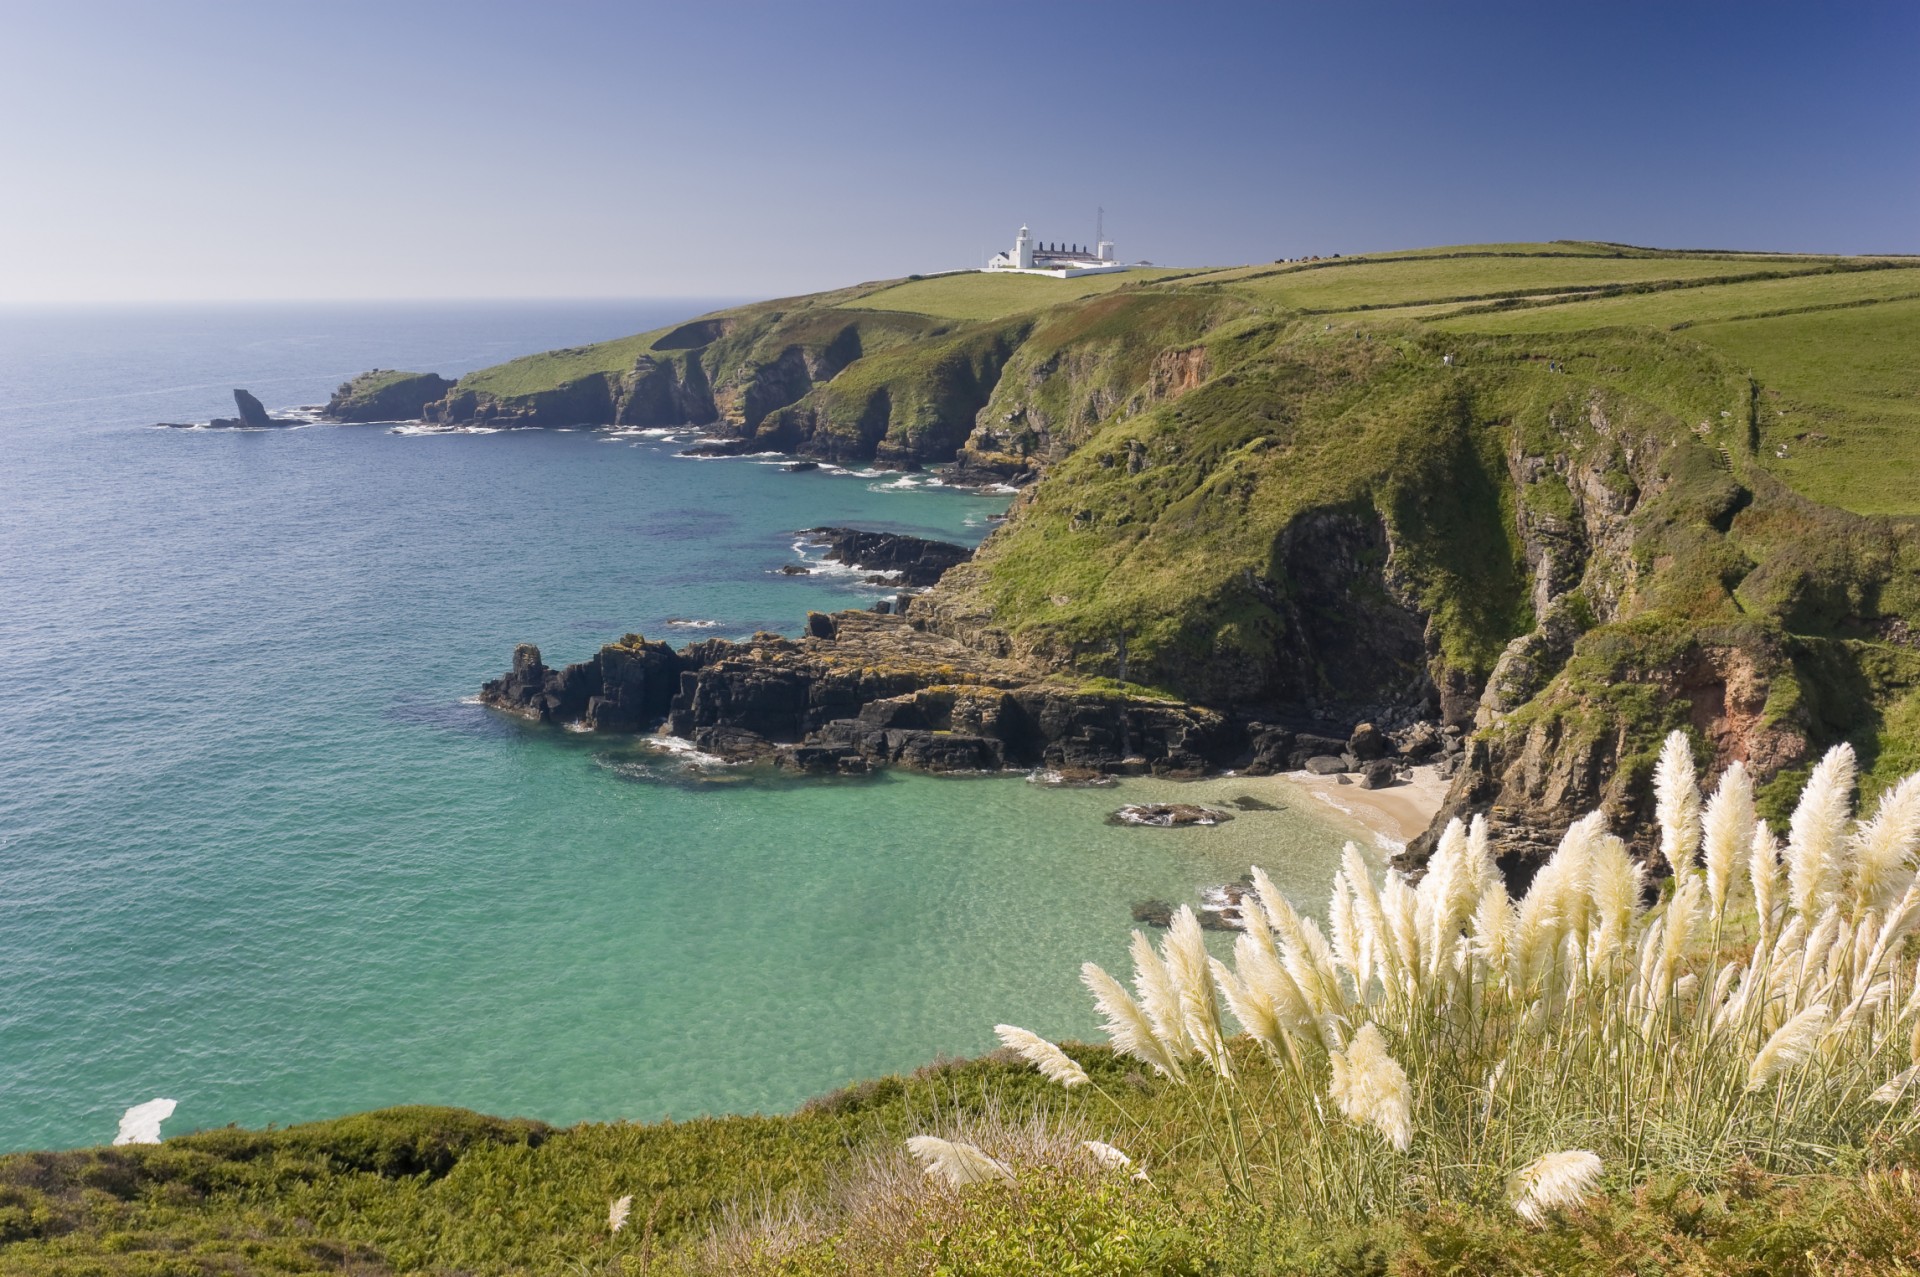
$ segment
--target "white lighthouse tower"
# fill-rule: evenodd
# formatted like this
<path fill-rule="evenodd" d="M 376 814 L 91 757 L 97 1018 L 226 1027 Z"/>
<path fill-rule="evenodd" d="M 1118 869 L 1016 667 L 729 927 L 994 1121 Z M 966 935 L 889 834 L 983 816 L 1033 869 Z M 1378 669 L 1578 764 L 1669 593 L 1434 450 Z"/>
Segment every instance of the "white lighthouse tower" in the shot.
<path fill-rule="evenodd" d="M 1034 270 L 1034 255 L 1028 227 L 1023 224 L 1017 235 L 1012 256 L 1015 264 L 1015 270 Z"/>

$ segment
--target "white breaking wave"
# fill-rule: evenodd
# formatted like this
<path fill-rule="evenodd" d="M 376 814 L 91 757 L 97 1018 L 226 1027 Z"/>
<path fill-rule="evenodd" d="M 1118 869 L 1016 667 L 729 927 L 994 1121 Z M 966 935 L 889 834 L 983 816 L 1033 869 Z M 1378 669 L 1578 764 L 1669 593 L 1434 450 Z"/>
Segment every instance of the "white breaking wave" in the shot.
<path fill-rule="evenodd" d="M 674 618 L 666 620 L 664 624 L 670 627 L 702 629 L 717 628 L 722 622 L 710 619 L 684 619 Z"/>
<path fill-rule="evenodd" d="M 664 731 L 642 738 L 644 743 L 687 762 L 701 766 L 731 766 L 728 760 L 702 751 L 689 739 L 668 734 Z"/>
<path fill-rule="evenodd" d="M 112 1141 L 112 1145 L 147 1144 L 161 1143 L 160 1126 L 177 1109 L 177 1101 L 169 1098 L 156 1098 L 144 1103 L 128 1108 L 120 1118 L 118 1132 Z"/>

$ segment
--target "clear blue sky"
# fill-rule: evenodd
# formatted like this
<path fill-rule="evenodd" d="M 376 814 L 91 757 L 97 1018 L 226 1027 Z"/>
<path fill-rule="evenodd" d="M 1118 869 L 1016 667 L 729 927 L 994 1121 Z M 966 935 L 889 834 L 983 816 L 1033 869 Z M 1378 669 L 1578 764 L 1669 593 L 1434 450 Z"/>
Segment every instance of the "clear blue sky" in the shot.
<path fill-rule="evenodd" d="M 1187 265 L 1502 239 L 1597 238 L 1673 246 L 1920 253 L 1920 4 L 1333 4 L 541 3 L 187 3 L 0 0 L 0 301 L 769 295 L 977 263 L 1024 221 L 1043 239 L 1091 240 L 1097 204 L 1124 256 Z"/>

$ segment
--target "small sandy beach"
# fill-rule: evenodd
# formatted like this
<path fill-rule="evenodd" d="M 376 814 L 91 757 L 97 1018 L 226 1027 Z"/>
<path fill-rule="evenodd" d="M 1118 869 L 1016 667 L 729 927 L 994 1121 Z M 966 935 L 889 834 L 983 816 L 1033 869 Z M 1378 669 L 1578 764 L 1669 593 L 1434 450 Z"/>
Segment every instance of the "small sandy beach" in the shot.
<path fill-rule="evenodd" d="M 1377 790 L 1363 789 L 1354 775 L 1315 775 L 1304 771 L 1285 773 L 1282 778 L 1352 818 L 1384 840 L 1402 847 L 1425 830 L 1441 807 L 1448 785 L 1433 766 L 1414 767 L 1412 780 Z"/>

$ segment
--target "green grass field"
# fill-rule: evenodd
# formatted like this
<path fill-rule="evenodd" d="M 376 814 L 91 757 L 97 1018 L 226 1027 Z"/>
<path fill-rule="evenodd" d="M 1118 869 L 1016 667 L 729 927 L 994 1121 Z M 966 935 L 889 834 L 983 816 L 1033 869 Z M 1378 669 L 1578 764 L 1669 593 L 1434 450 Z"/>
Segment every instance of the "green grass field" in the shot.
<path fill-rule="evenodd" d="M 1707 346 L 1760 387 L 1756 461 L 1805 495 L 1862 514 L 1920 515 L 1920 350 L 1920 264 L 1900 263 L 1880 268 L 1635 293 L 1472 313 L 1436 307 L 1423 313 L 1431 327 L 1456 334 L 1538 336 L 1542 358 L 1576 356 L 1580 335 L 1603 329 L 1662 328 Z M 1422 318 L 1422 311 L 1394 311 L 1393 318 Z"/>
<path fill-rule="evenodd" d="M 1765 389 L 1759 409 L 1759 458 L 1761 463 L 1806 495 L 1861 513 L 1920 514 L 1920 298 L 1861 307 L 1701 325 L 1686 331 L 1752 372 Z"/>
<path fill-rule="evenodd" d="M 1617 325 L 1664 327 L 1761 316 L 1786 311 L 1890 299 L 1920 294 L 1920 264 L 1831 273 L 1572 300 L 1544 306 L 1522 306 L 1486 313 L 1460 314 L 1441 320 L 1438 326 L 1450 331 L 1489 333 L 1533 333 L 1570 332 Z"/>
<path fill-rule="evenodd" d="M 1244 279 L 1234 290 L 1280 306 L 1311 311 L 1338 311 L 1534 293 L 1550 293 L 1617 285 L 1749 274 L 1764 270 L 1816 271 L 1828 268 L 1825 262 L 1768 263 L 1717 257 L 1681 258 L 1633 258 L 1492 256 L 1427 259 L 1366 261 L 1285 269 L 1274 275 Z"/>

